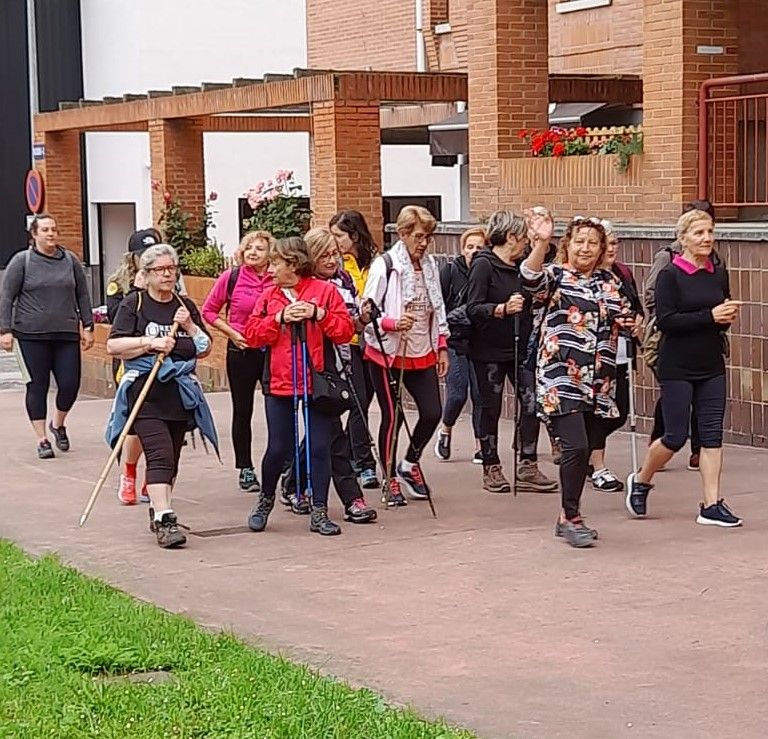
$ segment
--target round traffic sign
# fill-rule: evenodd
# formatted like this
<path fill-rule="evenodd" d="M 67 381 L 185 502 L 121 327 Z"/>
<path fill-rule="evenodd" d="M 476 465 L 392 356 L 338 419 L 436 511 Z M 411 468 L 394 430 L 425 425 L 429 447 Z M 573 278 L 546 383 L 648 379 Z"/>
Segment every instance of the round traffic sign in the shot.
<path fill-rule="evenodd" d="M 28 209 L 34 214 L 38 214 L 43 210 L 44 202 L 44 185 L 42 176 L 38 170 L 32 169 L 28 171 L 25 180 L 25 196 Z"/>

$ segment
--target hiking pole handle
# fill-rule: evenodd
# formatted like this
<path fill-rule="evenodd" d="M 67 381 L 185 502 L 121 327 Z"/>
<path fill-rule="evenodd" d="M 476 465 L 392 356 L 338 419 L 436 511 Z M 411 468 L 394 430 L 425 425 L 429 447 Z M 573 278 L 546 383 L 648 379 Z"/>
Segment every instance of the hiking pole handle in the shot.
<path fill-rule="evenodd" d="M 80 528 L 85 524 L 106 481 L 107 476 L 120 453 L 126 439 L 129 434 L 153 383 L 166 356 L 165 354 L 159 353 L 156 358 L 148 377 L 133 407 L 113 449 L 99 476 L 88 501 L 79 519 Z M 173 323 L 169 336 L 174 338 L 179 328 L 179 323 Z"/>

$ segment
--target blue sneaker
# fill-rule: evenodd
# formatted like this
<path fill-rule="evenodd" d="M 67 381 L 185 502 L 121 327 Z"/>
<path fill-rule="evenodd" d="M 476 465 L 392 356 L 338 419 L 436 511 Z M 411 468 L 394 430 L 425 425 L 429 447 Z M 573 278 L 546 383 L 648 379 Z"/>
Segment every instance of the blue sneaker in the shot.
<path fill-rule="evenodd" d="M 361 471 L 359 475 L 359 483 L 362 489 L 376 489 L 380 487 L 380 483 L 378 478 L 374 469 L 366 468 Z"/>

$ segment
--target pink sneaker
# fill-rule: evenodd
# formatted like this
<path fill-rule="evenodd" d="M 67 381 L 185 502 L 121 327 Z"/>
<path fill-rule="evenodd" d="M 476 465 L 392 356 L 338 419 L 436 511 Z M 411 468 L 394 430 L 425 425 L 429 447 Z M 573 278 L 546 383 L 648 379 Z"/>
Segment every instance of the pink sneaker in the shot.
<path fill-rule="evenodd" d="M 118 499 L 122 505 L 135 505 L 137 501 L 136 492 L 136 480 L 121 473 L 120 478 L 120 482 L 117 494 Z"/>

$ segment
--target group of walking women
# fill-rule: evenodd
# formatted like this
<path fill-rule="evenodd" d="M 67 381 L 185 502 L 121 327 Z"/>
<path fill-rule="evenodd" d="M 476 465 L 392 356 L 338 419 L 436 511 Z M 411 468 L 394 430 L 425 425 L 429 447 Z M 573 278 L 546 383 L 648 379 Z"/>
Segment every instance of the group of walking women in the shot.
<path fill-rule="evenodd" d="M 217 431 L 194 371 L 196 360 L 211 351 L 210 325 L 228 337 L 226 365 L 232 403 L 232 434 L 239 489 L 260 495 L 247 520 L 252 531 L 265 531 L 277 498 L 295 513 L 309 515 L 309 530 L 326 536 L 342 533 L 328 514 L 328 493 L 332 480 L 348 522 L 369 523 L 378 516 L 363 494 L 382 485 L 389 508 L 432 497 L 420 461 L 440 425 L 433 451 L 444 462 L 452 458 L 452 431 L 469 393 L 473 403 L 474 461 L 482 465 L 482 488 L 491 493 L 560 491 L 562 504 L 554 532 L 575 547 L 592 546 L 599 536 L 582 517 L 582 494 L 587 478 L 595 489 L 616 493 L 625 487 L 605 463 L 606 439 L 625 423 L 629 407 L 629 380 L 643 324 L 642 302 L 630 269 L 618 260 L 618 242 L 611 224 L 597 218 L 573 217 L 556 245 L 551 214 L 539 206 L 519 215 L 503 210 L 492 215 L 486 227 L 469 229 L 461 238 L 461 254 L 440 270 L 430 250 L 437 221 L 425 208 L 407 205 L 397 217 L 397 243 L 380 255 L 362 214 L 350 210 L 337 213 L 328 226 L 276 242 L 266 231 L 246 234 L 235 255 L 235 265 L 220 275 L 199 313 L 192 301 L 178 293 L 178 255 L 151 230 L 135 234 L 123 269 L 109 282 L 112 328 L 107 349 L 115 358 L 118 387 L 106 438 L 114 444 L 139 396 L 146 396 L 133 426 L 134 446 L 124 448 L 119 498 L 124 505 L 136 503 L 136 466 L 142 451 L 146 459 L 144 499 L 150 502 L 150 528 L 163 548 L 186 543 L 170 501 L 186 432 L 197 428 L 218 452 Z M 645 461 L 627 480 L 625 503 L 630 515 L 644 517 L 653 477 L 686 441 L 694 408 L 705 494 L 697 522 L 725 526 L 741 525 L 720 496 L 725 385 L 725 331 L 737 317 L 740 303 L 731 299 L 725 265 L 715 256 L 711 214 L 694 206 L 678 219 L 676 246 L 655 280 L 654 322 L 661 334 L 655 371 L 661 386 L 662 434 L 650 446 Z M 64 421 L 78 390 L 69 389 L 61 367 L 79 368 L 78 333 L 86 350 L 93 324 L 81 266 L 56 241 L 55 220 L 45 215 L 32 224 L 33 245 L 10 261 L 0 304 L 0 340 L 4 349 L 17 348 L 31 372 L 26 403 L 42 459 L 54 455 L 45 433 L 47 381 L 52 370 L 60 387 L 51 432 L 60 450 L 70 448 Z M 501 463 L 499 424 L 507 380 L 516 398 L 513 478 L 510 484 Z M 257 383 L 264 393 L 267 440 L 259 477 L 253 458 L 251 429 Z M 538 468 L 537 449 L 542 421 L 559 453 L 559 481 L 549 480 Z M 398 460 L 398 437 L 404 422 L 402 389 L 407 390 L 418 411 L 404 455 Z M 371 432 L 367 411 L 375 395 L 382 416 L 377 434 Z M 157 354 L 165 358 L 149 392 L 142 392 Z M 439 380 L 446 380 L 446 404 L 441 406 Z"/>

